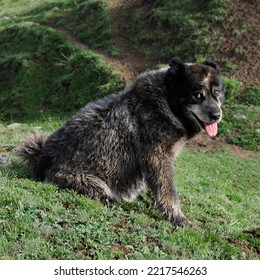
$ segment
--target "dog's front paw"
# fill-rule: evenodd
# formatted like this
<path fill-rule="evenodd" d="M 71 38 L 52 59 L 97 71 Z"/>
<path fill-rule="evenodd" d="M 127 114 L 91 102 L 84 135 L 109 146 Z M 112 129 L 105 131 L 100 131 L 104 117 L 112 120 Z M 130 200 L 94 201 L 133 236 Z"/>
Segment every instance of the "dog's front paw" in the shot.
<path fill-rule="evenodd" d="M 183 215 L 177 217 L 175 217 L 172 222 L 172 223 L 175 231 L 178 227 L 183 226 L 187 226 L 193 229 L 194 230 L 198 230 L 197 226 L 192 223 Z"/>

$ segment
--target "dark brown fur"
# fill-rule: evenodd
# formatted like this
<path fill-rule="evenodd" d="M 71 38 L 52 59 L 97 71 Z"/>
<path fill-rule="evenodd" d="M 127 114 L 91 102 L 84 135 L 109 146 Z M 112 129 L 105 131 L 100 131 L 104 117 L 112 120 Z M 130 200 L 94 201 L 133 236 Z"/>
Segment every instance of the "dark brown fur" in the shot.
<path fill-rule="evenodd" d="M 221 111 L 220 106 L 223 100 L 223 87 L 218 70 L 213 62 L 206 62 L 202 64 L 185 64 L 175 57 L 167 69 L 143 73 L 134 81 L 132 85 L 121 92 L 90 103 L 61 127 L 47 138 L 37 135 L 26 141 L 17 149 L 16 153 L 26 160 L 38 178 L 55 184 L 62 188 L 72 187 L 79 192 L 94 198 L 104 197 L 121 201 L 129 201 L 135 199 L 146 187 L 156 204 L 174 225 L 191 224 L 181 210 L 177 193 L 173 179 L 173 162 L 186 141 L 202 130 L 202 122 L 211 123 L 218 122 L 221 118 Z M 217 98 L 213 93 L 215 86 L 220 93 Z M 203 100 L 198 98 L 198 91 L 203 92 Z"/>

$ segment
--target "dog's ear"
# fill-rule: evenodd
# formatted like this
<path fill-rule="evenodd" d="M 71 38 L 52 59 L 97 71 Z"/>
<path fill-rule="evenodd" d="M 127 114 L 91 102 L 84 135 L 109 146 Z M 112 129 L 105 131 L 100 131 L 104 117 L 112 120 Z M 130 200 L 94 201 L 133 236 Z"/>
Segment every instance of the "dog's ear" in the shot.
<path fill-rule="evenodd" d="M 211 60 L 205 60 L 205 62 L 203 64 L 211 67 L 217 70 L 218 70 L 218 68 L 216 64 L 216 63 Z"/>
<path fill-rule="evenodd" d="M 169 72 L 174 76 L 179 78 L 184 76 L 185 74 L 185 66 L 183 62 L 182 62 L 180 58 L 176 57 L 174 57 L 169 64 L 170 68 L 169 67 Z"/>

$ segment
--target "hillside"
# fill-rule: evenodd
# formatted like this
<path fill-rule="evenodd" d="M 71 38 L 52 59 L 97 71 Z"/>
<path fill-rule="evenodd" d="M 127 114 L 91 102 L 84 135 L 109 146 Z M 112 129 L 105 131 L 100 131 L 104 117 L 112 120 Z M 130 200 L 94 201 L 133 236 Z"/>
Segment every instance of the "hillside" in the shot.
<path fill-rule="evenodd" d="M 1 4 L 0 20 L 1 24 L 0 35 L 0 85 L 1 91 L 0 100 L 3 105 L 0 109 L 0 118 L 9 122 L 42 116 L 42 111 L 46 115 L 73 113 L 89 101 L 124 87 L 122 81 L 129 84 L 139 72 L 168 62 L 171 56 L 178 56 L 187 61 L 201 61 L 210 57 L 218 63 L 223 74 L 226 88 L 225 117 L 220 130 L 220 136 L 224 137 L 228 142 L 255 150 L 260 150 L 259 117 L 259 83 L 258 79 L 259 67 L 259 43 L 256 39 L 259 34 L 259 1 L 225 0 L 212 0 L 207 2 L 195 1 L 125 1 L 121 0 L 105 1 L 43 1 L 39 0 L 24 6 L 7 1 Z M 91 52 L 99 55 L 98 63 L 109 72 L 96 76 L 99 80 L 94 81 L 91 75 L 101 68 L 83 57 L 92 56 Z M 121 75 L 111 76 L 109 68 Z M 96 83 L 89 85 L 89 79 Z M 242 12 L 247 9 L 246 17 Z"/>
<path fill-rule="evenodd" d="M 260 23 L 259 19 L 260 5 L 259 1 L 242 1 L 244 0 L 220 1 L 144 1 L 139 0 L 131 1 L 115 0 L 113 1 L 105 1 L 111 8 L 111 24 L 113 28 L 114 39 L 121 52 L 125 55 L 120 58 L 128 62 L 134 61 L 133 64 L 137 70 L 143 70 L 152 63 L 156 64 L 168 62 L 170 56 L 179 56 L 185 59 L 196 60 L 202 60 L 209 57 L 217 61 L 225 75 L 240 80 L 245 87 L 253 85 L 259 84 L 260 56 L 259 45 L 258 39 L 260 34 Z M 129 55 L 135 53 L 134 58 Z"/>
<path fill-rule="evenodd" d="M 24 1 L 0 0 L 0 203 L 0 259 L 182 259 L 192 259 L 251 260 L 260 258 L 259 189 L 260 131 L 259 36 L 260 28 L 259 24 L 260 2 L 256 0 L 210 0 L 206 1 L 190 0 L 76 0 L 44 0 Z M 183 211 L 199 230 L 183 227 L 174 231 L 171 224 L 154 208 L 151 200 L 145 193 L 133 203 L 121 203 L 106 201 L 96 201 L 70 190 L 58 189 L 52 184 L 36 181 L 26 166 L 11 152 L 25 136 L 35 132 L 49 134 L 62 125 L 67 119 L 88 102 L 120 90 L 134 79 L 138 73 L 167 64 L 171 56 L 180 56 L 183 60 L 203 62 L 206 57 L 216 61 L 222 71 L 226 92 L 226 99 L 224 105 L 224 117 L 219 127 L 219 135 L 211 140 L 203 134 L 193 140 L 181 154 L 176 163 L 176 182 Z"/>
<path fill-rule="evenodd" d="M 260 2 L 256 0 L 247 1 L 235 0 L 232 1 L 229 9 L 222 22 L 220 30 L 221 38 L 216 48 L 216 59 L 222 63 L 224 74 L 233 78 L 240 80 L 243 84 L 244 88 L 251 85 L 259 85 L 260 61 L 260 50 L 259 46 L 260 30 L 260 21 L 259 17 L 260 9 Z"/>

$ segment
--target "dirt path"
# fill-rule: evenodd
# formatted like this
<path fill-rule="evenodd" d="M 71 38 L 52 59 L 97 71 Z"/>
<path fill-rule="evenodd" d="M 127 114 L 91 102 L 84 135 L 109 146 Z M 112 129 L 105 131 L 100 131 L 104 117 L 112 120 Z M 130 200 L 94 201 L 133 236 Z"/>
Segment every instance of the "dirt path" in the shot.
<path fill-rule="evenodd" d="M 239 146 L 231 144 L 228 144 L 223 137 L 218 137 L 212 138 L 208 137 L 205 133 L 201 133 L 196 137 L 194 139 L 187 143 L 186 148 L 192 150 L 196 150 L 206 152 L 216 152 L 221 150 L 225 150 L 234 156 L 247 159 L 249 158 L 251 159 L 255 159 L 260 160 L 260 153 L 259 153 L 255 151 L 247 150 Z"/>
<path fill-rule="evenodd" d="M 104 4 L 105 2 L 109 8 L 110 17 L 112 30 L 113 34 L 113 39 L 119 51 L 119 58 L 121 62 L 123 62 L 125 69 L 129 73 L 127 78 L 132 80 L 137 74 L 146 70 L 153 67 L 158 64 L 158 60 L 154 59 L 154 60 L 150 58 L 148 59 L 144 57 L 139 54 L 137 54 L 130 42 L 125 31 L 130 23 L 127 22 L 124 16 L 131 9 L 134 2 L 140 2 L 140 0 L 132 0 L 131 5 L 124 0 L 103 0 Z"/>
<path fill-rule="evenodd" d="M 87 49 L 92 51 L 100 55 L 103 61 L 110 65 L 110 67 L 116 71 L 121 73 L 124 81 L 128 84 L 129 83 L 130 83 L 133 78 L 137 74 L 134 68 L 132 67 L 128 67 L 127 63 L 123 60 L 120 58 L 113 58 L 109 56 L 104 52 L 103 51 L 91 48 L 86 44 L 83 43 L 79 41 L 67 30 L 63 27 L 59 26 L 53 26 L 51 25 L 50 27 L 56 30 L 65 36 L 70 43 L 77 48 L 82 49 Z"/>
<path fill-rule="evenodd" d="M 148 69 L 153 67 L 158 64 L 158 60 L 146 59 L 135 53 L 124 31 L 125 28 L 127 28 L 127 23 L 122 24 L 122 16 L 126 13 L 130 6 L 126 5 L 126 1 L 122 0 L 105 0 L 103 1 L 109 8 L 111 22 L 110 23 L 112 28 L 113 34 L 113 39 L 117 48 L 119 52 L 118 57 L 112 57 L 108 55 L 105 51 L 94 49 L 83 43 L 78 41 L 65 27 L 58 26 L 50 24 L 50 27 L 60 32 L 67 38 L 69 42 L 77 48 L 84 49 L 88 49 L 93 51 L 101 56 L 103 61 L 104 61 L 111 66 L 111 68 L 121 73 L 124 81 L 128 84 L 140 73 Z M 132 0 L 137 1 L 139 0 Z"/>

